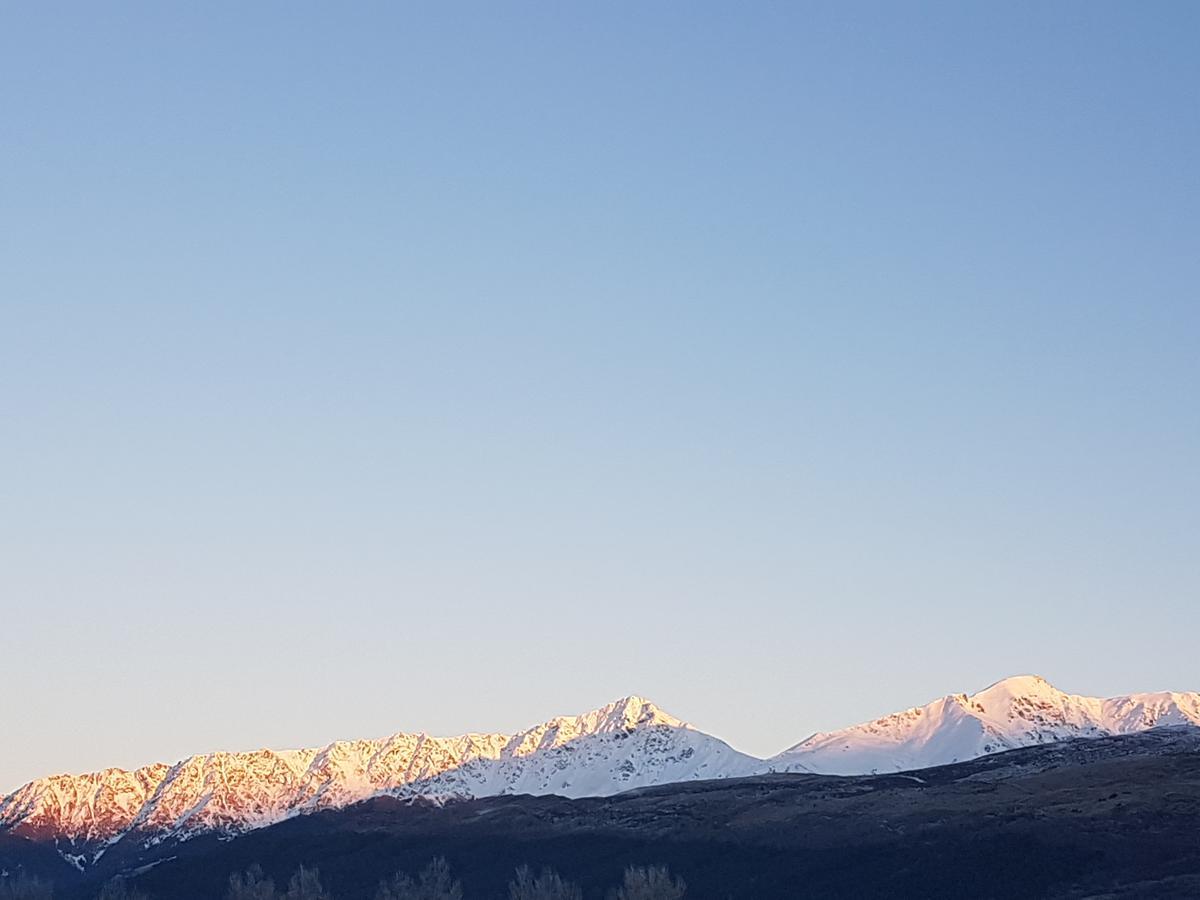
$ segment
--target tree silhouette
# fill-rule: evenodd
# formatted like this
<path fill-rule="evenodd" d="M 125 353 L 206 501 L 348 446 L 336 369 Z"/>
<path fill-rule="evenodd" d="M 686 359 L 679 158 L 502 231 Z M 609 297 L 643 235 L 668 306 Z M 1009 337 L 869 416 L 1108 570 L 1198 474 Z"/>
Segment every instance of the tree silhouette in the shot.
<path fill-rule="evenodd" d="M 230 876 L 229 887 L 226 896 L 227 900 L 276 900 L 277 894 L 274 883 L 271 879 L 265 877 L 262 868 L 256 864 L 244 873 L 236 873 Z"/>
<path fill-rule="evenodd" d="M 376 894 L 376 900 L 462 900 L 463 894 L 460 882 L 452 878 L 450 869 L 444 858 L 439 857 L 432 860 L 420 874 L 415 881 L 406 874 L 401 872 L 396 873 L 391 879 L 381 883 Z"/>
<path fill-rule="evenodd" d="M 509 886 L 509 900 L 582 900 L 582 892 L 579 886 L 573 883 L 564 881 L 554 870 L 545 867 L 536 878 L 528 866 L 521 866 L 516 871 L 516 876 Z"/>
<path fill-rule="evenodd" d="M 614 900 L 680 900 L 686 893 L 686 883 L 680 878 L 672 878 L 666 866 L 654 866 L 650 867 L 630 867 L 625 870 L 623 884 L 609 896 Z"/>
<path fill-rule="evenodd" d="M 324 890 L 319 877 L 319 872 L 317 868 L 309 869 L 301 866 L 290 879 L 287 890 L 284 896 L 285 900 L 332 900 L 331 896 Z"/>

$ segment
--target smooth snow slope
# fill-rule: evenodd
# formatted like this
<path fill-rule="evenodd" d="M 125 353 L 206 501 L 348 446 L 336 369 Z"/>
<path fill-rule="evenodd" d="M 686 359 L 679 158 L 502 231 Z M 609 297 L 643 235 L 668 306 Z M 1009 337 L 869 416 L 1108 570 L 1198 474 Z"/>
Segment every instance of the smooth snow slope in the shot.
<path fill-rule="evenodd" d="M 1143 693 L 1104 699 L 1065 694 L 1038 676 L 1026 675 L 1007 678 L 974 695 L 956 694 L 866 723 L 834 732 L 816 734 L 768 761 L 774 771 L 851 775 L 890 772 L 946 764 L 1014 748 L 1074 738 L 1130 733 L 1158 726 L 1181 724 L 1200 725 L 1200 693 Z"/>
<path fill-rule="evenodd" d="M 59 775 L 31 782 L 0 801 L 0 830 L 55 841 L 61 854 L 83 867 L 99 858 L 113 842 L 124 839 L 150 844 L 208 833 L 235 834 L 318 809 L 341 807 L 377 795 L 445 800 L 519 793 L 598 797 L 634 788 L 691 780 L 735 777 L 773 771 L 852 775 L 907 770 L 961 761 L 1008 749 L 1066 739 L 1130 733 L 1161 725 L 1200 724 L 1200 694 L 1154 693 L 1104 699 L 1067 695 L 1034 675 L 1004 679 L 975 695 L 957 694 L 868 723 L 811 737 L 767 761 L 750 757 L 666 713 L 650 702 L 634 695 L 582 715 L 556 718 L 517 734 L 470 734 L 446 738 L 404 733 L 376 740 L 339 741 L 317 749 L 208 754 L 190 757 L 172 766 L 157 764 L 133 771 L 110 769 L 86 775 Z"/>
<path fill-rule="evenodd" d="M 647 785 L 748 774 L 761 768 L 761 762 L 673 717 L 642 698 L 632 696 L 582 715 L 556 718 L 515 735 L 471 734 L 448 738 L 402 733 L 378 740 L 340 741 L 319 749 L 209 754 L 191 757 L 169 767 L 160 764 L 133 771 L 114 769 L 81 776 L 59 775 L 32 782 L 0 801 L 0 828 L 63 841 L 68 850 L 95 860 L 105 847 L 128 833 L 150 843 L 208 832 L 237 833 L 315 809 L 343 806 L 377 795 L 447 799 L 518 793 L 599 796 Z"/>

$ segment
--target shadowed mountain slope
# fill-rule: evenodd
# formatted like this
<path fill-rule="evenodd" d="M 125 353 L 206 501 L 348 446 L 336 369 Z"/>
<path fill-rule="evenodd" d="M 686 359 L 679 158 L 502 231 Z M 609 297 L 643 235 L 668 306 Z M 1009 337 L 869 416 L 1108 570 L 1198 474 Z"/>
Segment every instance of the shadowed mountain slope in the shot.
<path fill-rule="evenodd" d="M 418 870 L 434 855 L 444 855 L 464 882 L 468 897 L 500 898 L 517 864 L 549 865 L 585 886 L 585 896 L 600 900 L 629 864 L 665 863 L 688 880 L 690 898 L 992 898 L 1193 897 L 1200 874 L 1200 731 L 1182 727 L 1021 749 L 920 772 L 855 777 L 779 774 L 646 788 L 604 798 L 506 796 L 447 803 L 378 798 L 344 809 L 305 816 L 225 842 L 208 835 L 174 847 L 147 851 L 116 847 L 92 878 L 150 865 L 134 882 L 159 900 L 207 900 L 221 896 L 228 873 L 258 862 L 280 881 L 299 864 L 317 865 L 338 900 L 370 900 L 379 879 L 398 869 Z M 95 881 L 60 893 L 67 900 L 89 896 Z"/>

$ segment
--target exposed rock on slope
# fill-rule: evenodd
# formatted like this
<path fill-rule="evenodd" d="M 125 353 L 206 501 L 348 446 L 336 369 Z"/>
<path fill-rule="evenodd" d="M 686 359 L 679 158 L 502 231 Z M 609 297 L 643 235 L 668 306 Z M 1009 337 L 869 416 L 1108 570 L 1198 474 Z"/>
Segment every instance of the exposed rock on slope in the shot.
<path fill-rule="evenodd" d="M 515 735 L 471 734 L 448 738 L 403 733 L 376 740 L 338 741 L 320 749 L 207 754 L 186 759 L 173 766 L 153 765 L 132 772 L 116 769 L 80 776 L 59 775 L 31 782 L 0 802 L 0 830 L 54 840 L 62 853 L 84 865 L 95 862 L 108 846 L 127 835 L 149 844 L 211 832 L 235 834 L 316 809 L 338 808 L 378 795 L 448 799 L 519 793 L 598 796 L 649 785 L 747 774 L 760 768 L 760 762 L 697 730 L 639 697 L 629 697 L 580 716 L 559 717 Z"/>
<path fill-rule="evenodd" d="M 172 766 L 158 764 L 131 771 L 112 769 L 81 776 L 60 775 L 31 782 L 0 801 L 0 833 L 52 842 L 62 856 L 83 869 L 93 864 L 117 841 L 145 846 L 207 834 L 235 835 L 311 811 L 343 807 L 375 796 L 444 800 L 519 794 L 602 797 L 634 788 L 777 771 L 851 775 L 894 772 L 962 761 L 1010 749 L 1071 739 L 1129 734 L 1158 726 L 1200 724 L 1200 694 L 1138 694 L 1102 699 L 1065 694 L 1034 675 L 1004 680 L 974 695 L 957 694 L 855 727 L 813 736 L 770 760 L 755 759 L 673 717 L 641 697 L 629 697 L 583 715 L 556 718 L 517 734 L 470 734 L 448 738 L 402 733 L 375 740 L 339 741 L 318 749 L 209 754 L 190 757 Z"/>
<path fill-rule="evenodd" d="M 978 693 L 950 695 L 927 704 L 846 729 L 816 734 L 770 760 L 773 770 L 847 775 L 892 772 L 952 763 L 1015 748 L 1083 737 L 1128 734 L 1159 726 L 1200 724 L 1200 693 L 1141 693 L 1105 699 L 1066 694 L 1036 675 L 1007 678 Z"/>

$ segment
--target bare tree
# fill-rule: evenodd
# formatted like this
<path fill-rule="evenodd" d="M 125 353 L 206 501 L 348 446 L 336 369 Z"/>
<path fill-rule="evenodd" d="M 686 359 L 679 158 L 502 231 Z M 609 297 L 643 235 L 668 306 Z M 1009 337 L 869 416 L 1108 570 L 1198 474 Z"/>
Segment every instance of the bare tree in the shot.
<path fill-rule="evenodd" d="M 51 900 L 53 893 L 51 884 L 33 876 L 21 873 L 0 875 L 0 900 Z"/>
<path fill-rule="evenodd" d="M 682 878 L 672 878 L 666 866 L 653 866 L 651 867 L 630 867 L 625 870 L 623 884 L 609 896 L 614 900 L 679 900 L 685 896 L 686 885 Z"/>
<path fill-rule="evenodd" d="M 321 885 L 318 868 L 308 869 L 302 865 L 290 879 L 287 891 L 284 895 L 284 900 L 333 900 Z"/>
<path fill-rule="evenodd" d="M 105 883 L 97 896 L 97 900 L 149 900 L 148 895 L 141 891 L 128 886 L 124 878 L 118 876 Z"/>
<path fill-rule="evenodd" d="M 582 900 L 582 892 L 579 886 L 571 882 L 564 881 L 554 870 L 545 867 L 536 878 L 528 866 L 521 866 L 516 871 L 516 877 L 509 885 L 509 900 Z"/>
<path fill-rule="evenodd" d="M 259 865 L 255 864 L 244 873 L 236 873 L 230 876 L 229 888 L 226 896 L 228 900 L 276 900 L 277 894 L 273 880 L 265 877 L 262 869 Z"/>
<path fill-rule="evenodd" d="M 463 896 L 461 882 L 453 879 L 449 867 L 444 858 L 439 857 L 432 860 L 420 874 L 415 881 L 405 873 L 399 872 L 390 879 L 381 883 L 376 894 L 376 900 L 462 900 Z"/>

